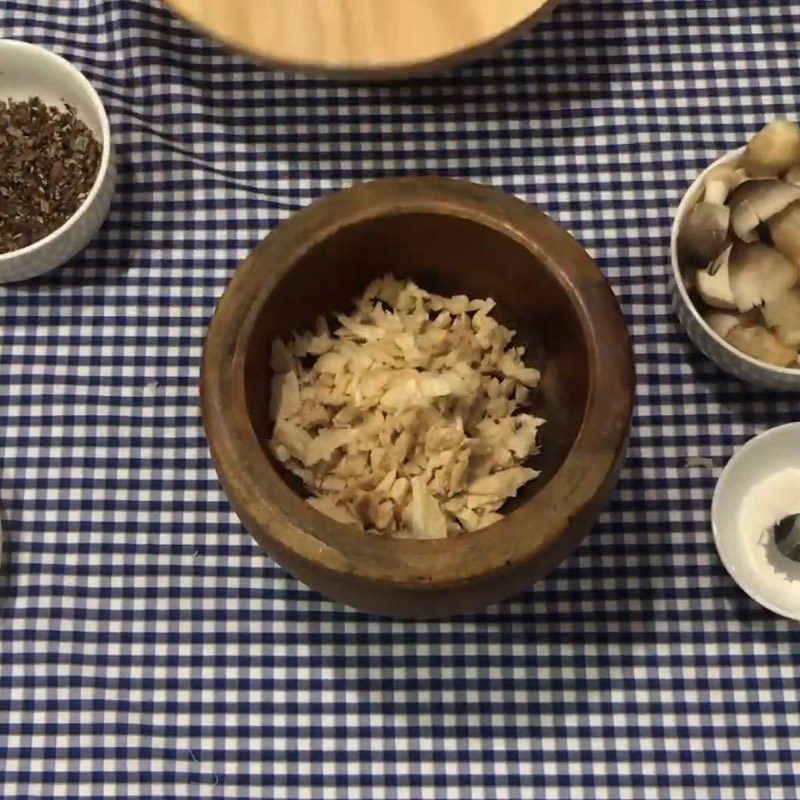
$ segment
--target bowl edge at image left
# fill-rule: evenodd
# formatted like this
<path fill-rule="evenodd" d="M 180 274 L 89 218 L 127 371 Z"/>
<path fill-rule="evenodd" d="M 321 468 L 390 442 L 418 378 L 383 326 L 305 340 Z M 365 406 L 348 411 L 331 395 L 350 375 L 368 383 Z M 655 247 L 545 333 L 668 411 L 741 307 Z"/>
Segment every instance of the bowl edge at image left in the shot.
<path fill-rule="evenodd" d="M 683 328 L 694 345 L 711 361 L 727 373 L 747 383 L 763 388 L 800 391 L 800 370 L 769 365 L 756 360 L 734 348 L 712 330 L 697 307 L 686 286 L 678 255 L 678 237 L 687 214 L 700 198 L 706 178 L 711 171 L 721 166 L 736 166 L 741 161 L 745 148 L 741 147 L 727 153 L 715 161 L 700 173 L 685 193 L 677 209 L 671 231 L 670 250 L 671 271 L 670 288 L 673 307 Z"/>
<path fill-rule="evenodd" d="M 0 254 L 0 283 L 18 282 L 44 274 L 60 266 L 83 250 L 98 233 L 108 214 L 113 196 L 116 178 L 115 152 L 108 117 L 101 99 L 87 78 L 73 65 L 62 57 L 36 44 L 10 39 L 0 39 L 0 57 L 3 61 L 3 72 L 9 72 L 13 69 L 23 70 L 34 63 L 58 75 L 61 80 L 69 84 L 84 101 L 83 106 L 91 109 L 92 125 L 86 119 L 86 112 L 77 114 L 93 129 L 100 132 L 101 158 L 94 184 L 81 205 L 69 219 L 53 232 L 24 248 Z M 46 86 L 31 82 L 29 96 L 49 93 Z M 5 100 L 2 76 L 0 72 L 0 99 Z"/>

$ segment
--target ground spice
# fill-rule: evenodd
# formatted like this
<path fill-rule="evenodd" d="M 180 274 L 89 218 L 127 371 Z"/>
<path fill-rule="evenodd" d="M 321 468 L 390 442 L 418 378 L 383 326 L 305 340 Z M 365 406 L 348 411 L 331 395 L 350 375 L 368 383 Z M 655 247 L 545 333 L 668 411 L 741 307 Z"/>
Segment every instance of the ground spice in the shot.
<path fill-rule="evenodd" d="M 90 130 L 77 117 L 72 107 L 60 108 L 46 105 L 41 99 L 35 97 L 24 101 L 0 101 L 0 253 L 10 252 L 34 243 L 57 229 L 75 213 L 91 190 L 98 172 L 101 154 L 101 146 Z"/>

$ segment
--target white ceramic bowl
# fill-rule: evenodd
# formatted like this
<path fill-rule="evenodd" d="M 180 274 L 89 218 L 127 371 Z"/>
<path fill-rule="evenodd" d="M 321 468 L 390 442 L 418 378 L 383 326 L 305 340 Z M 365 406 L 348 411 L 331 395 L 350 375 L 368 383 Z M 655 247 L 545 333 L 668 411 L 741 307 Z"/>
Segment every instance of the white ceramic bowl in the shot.
<path fill-rule="evenodd" d="M 796 579 L 788 586 L 785 580 L 775 581 L 775 568 L 766 563 L 762 544 L 748 539 L 740 529 L 740 520 L 743 504 L 749 491 L 768 477 L 786 469 L 800 469 L 800 423 L 792 423 L 768 431 L 751 440 L 734 455 L 724 470 L 715 490 L 712 506 L 712 521 L 715 543 L 726 569 L 745 592 L 762 605 L 774 612 L 792 619 L 800 620 L 800 565 L 786 559 L 783 568 Z"/>
<path fill-rule="evenodd" d="M 62 58 L 39 46 L 15 40 L 0 39 L 0 99 L 24 100 L 36 95 L 49 105 L 69 104 L 102 144 L 102 156 L 95 184 L 76 213 L 59 228 L 44 238 L 24 248 L 0 255 L 0 283 L 19 281 L 44 273 L 61 265 L 82 250 L 95 236 L 107 216 L 114 189 L 115 177 L 114 155 L 108 119 L 101 100 L 86 78 L 73 66 Z"/>
<path fill-rule="evenodd" d="M 684 196 L 677 210 L 672 230 L 671 241 L 672 284 L 671 291 L 673 304 L 682 325 L 693 343 L 711 360 L 728 373 L 746 382 L 765 388 L 800 391 L 800 370 L 771 366 L 758 361 L 740 352 L 727 343 L 710 328 L 697 309 L 689 293 L 679 264 L 677 244 L 679 232 L 689 211 L 701 199 L 707 174 L 717 166 L 727 165 L 737 169 L 744 153 L 743 147 L 727 154 L 715 162 L 699 175 Z"/>

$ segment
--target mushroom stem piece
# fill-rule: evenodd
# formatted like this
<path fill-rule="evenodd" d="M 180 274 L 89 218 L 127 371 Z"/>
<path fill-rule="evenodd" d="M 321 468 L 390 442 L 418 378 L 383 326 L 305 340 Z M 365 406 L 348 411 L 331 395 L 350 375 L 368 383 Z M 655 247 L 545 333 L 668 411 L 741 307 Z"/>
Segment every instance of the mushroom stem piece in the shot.
<path fill-rule="evenodd" d="M 732 293 L 738 309 L 742 312 L 775 300 L 797 284 L 800 277 L 797 267 L 778 252 L 767 246 L 759 243 L 735 243 L 732 248 L 728 262 L 728 269 Z"/>
<path fill-rule="evenodd" d="M 776 179 L 747 180 L 735 188 L 728 199 L 731 215 L 731 226 L 736 237 L 744 242 L 755 242 L 758 238 L 758 226 L 783 210 L 794 201 L 800 199 L 800 188 Z"/>
<path fill-rule="evenodd" d="M 775 336 L 787 347 L 793 347 L 796 351 L 800 344 L 800 290 L 792 290 L 782 295 L 774 301 L 765 304 L 762 310 L 765 322 L 770 328 L 774 329 Z"/>
<path fill-rule="evenodd" d="M 724 340 L 732 329 L 739 325 L 750 326 L 758 324 L 760 320 L 760 312 L 756 310 L 743 314 L 732 311 L 719 310 L 713 309 L 703 315 L 710 328 L 719 336 Z"/>
<path fill-rule="evenodd" d="M 730 210 L 724 206 L 704 202 L 700 202 L 691 209 L 682 225 L 679 237 L 678 244 L 681 263 L 684 267 L 697 268 L 705 267 L 716 258 L 725 248 L 730 219 Z"/>
<path fill-rule="evenodd" d="M 767 223 L 774 248 L 800 268 L 800 201 L 795 201 L 785 209 L 768 220 Z"/>
<path fill-rule="evenodd" d="M 705 185 L 704 202 L 716 205 L 724 205 L 731 190 L 742 181 L 740 174 L 732 168 L 727 166 L 720 166 L 710 172 L 706 178 Z"/>
<path fill-rule="evenodd" d="M 765 363 L 776 366 L 785 367 L 793 363 L 797 357 L 797 351 L 784 345 L 764 327 L 759 325 L 753 326 L 737 325 L 727 334 L 726 341 L 734 347 L 749 356 Z"/>
<path fill-rule="evenodd" d="M 769 123 L 752 137 L 746 148 L 743 164 L 748 174 L 754 177 L 776 177 L 800 162 L 800 127 L 796 123 L 785 120 L 776 120 Z"/>
<path fill-rule="evenodd" d="M 796 165 L 788 170 L 784 178 L 786 182 L 796 186 L 800 187 L 800 165 Z"/>
<path fill-rule="evenodd" d="M 738 308 L 731 288 L 728 264 L 731 250 L 730 246 L 706 269 L 698 270 L 696 276 L 696 288 L 702 299 L 709 305 L 716 308 L 732 310 Z"/>

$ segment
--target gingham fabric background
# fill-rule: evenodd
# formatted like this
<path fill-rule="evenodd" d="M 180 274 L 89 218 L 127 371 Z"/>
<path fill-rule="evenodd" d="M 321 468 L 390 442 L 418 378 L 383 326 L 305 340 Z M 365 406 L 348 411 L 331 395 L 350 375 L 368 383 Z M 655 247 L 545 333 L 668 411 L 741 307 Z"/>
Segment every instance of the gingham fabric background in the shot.
<path fill-rule="evenodd" d="M 760 430 L 799 418 L 797 400 L 746 387 L 720 374 L 691 348 L 667 304 L 668 237 L 672 211 L 693 174 L 775 114 L 798 117 L 800 6 L 788 0 L 565 0 L 552 19 L 493 58 L 443 77 L 372 86 L 294 77 L 259 69 L 196 35 L 151 0 L 5 0 L 0 11 L 0 35 L 45 43 L 85 71 L 107 104 L 122 165 L 110 220 L 89 250 L 58 272 L 28 284 L 0 287 L 0 495 L 6 547 L 0 587 L 0 797 L 5 798 L 514 798 L 765 798 L 797 798 L 800 643 L 798 626 L 759 609 L 731 582 L 713 550 L 708 513 L 716 473 L 737 446 Z M 324 193 L 376 175 L 443 172 L 494 184 L 537 204 L 576 235 L 596 257 L 624 305 L 634 335 L 639 374 L 638 403 L 629 459 L 611 506 L 580 551 L 524 596 L 473 618 L 421 624 L 379 620 L 333 605 L 289 578 L 259 551 L 229 509 L 212 470 L 199 418 L 197 386 L 202 337 L 217 300 L 238 262 L 279 220 Z M 685 466 L 696 455 L 713 459 L 716 472 Z"/>

